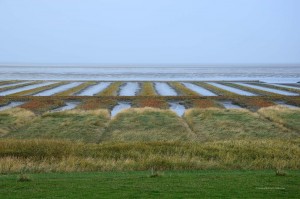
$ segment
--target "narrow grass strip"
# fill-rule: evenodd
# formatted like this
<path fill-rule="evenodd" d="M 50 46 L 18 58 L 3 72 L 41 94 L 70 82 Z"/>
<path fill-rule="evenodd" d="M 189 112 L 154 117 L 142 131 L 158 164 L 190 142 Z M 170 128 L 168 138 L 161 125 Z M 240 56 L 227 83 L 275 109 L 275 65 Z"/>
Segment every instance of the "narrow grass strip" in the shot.
<path fill-rule="evenodd" d="M 260 90 L 261 89 L 256 89 L 241 85 L 227 82 L 225 82 L 221 83 L 221 84 L 232 87 L 236 88 L 250 92 L 260 95 L 267 96 L 282 96 L 282 95 L 266 91 Z"/>
<path fill-rule="evenodd" d="M 218 95 L 225 96 L 239 96 L 238 94 L 222 89 L 207 83 L 203 82 L 197 82 L 193 83 L 208 90 Z"/>
<path fill-rule="evenodd" d="M 12 86 L 1 88 L 0 87 L 0 92 L 6 91 L 9 90 L 13 90 L 14 89 L 23 87 L 32 85 L 40 83 L 42 83 L 42 81 L 33 81 L 35 82 L 31 82 L 19 85 Z"/>
<path fill-rule="evenodd" d="M 33 89 L 27 90 L 12 94 L 9 96 L 24 96 L 33 95 L 43 91 L 49 90 L 56 87 L 69 83 L 67 82 L 59 82 L 54 84 L 53 84 L 40 87 Z"/>
<path fill-rule="evenodd" d="M 115 82 L 113 83 L 108 87 L 104 90 L 97 94 L 95 95 L 98 96 L 117 96 L 118 92 L 120 88 L 123 83 L 124 82 Z"/>
<path fill-rule="evenodd" d="M 178 95 L 187 96 L 199 96 L 200 94 L 196 92 L 191 90 L 183 85 L 179 82 L 169 82 L 169 84 L 180 94 Z"/>
<path fill-rule="evenodd" d="M 139 96 L 156 96 L 157 94 L 154 88 L 154 86 L 152 82 L 143 82 L 142 84 L 141 93 L 140 91 Z"/>
<path fill-rule="evenodd" d="M 8 84 L 10 84 L 22 82 L 23 81 L 14 80 L 10 80 L 8 81 L 2 81 L 0 82 L 0 86 Z"/>
<path fill-rule="evenodd" d="M 62 92 L 55 94 L 55 96 L 71 96 L 87 88 L 88 87 L 96 84 L 96 82 L 86 82 L 84 83 L 83 83 L 77 86 Z"/>
<path fill-rule="evenodd" d="M 257 83 L 250 83 L 250 84 L 263 87 L 274 89 L 279 90 L 292 92 L 300 94 L 300 90 L 298 89 L 289 88 L 285 87 L 282 87 L 274 85 L 267 84 Z"/>

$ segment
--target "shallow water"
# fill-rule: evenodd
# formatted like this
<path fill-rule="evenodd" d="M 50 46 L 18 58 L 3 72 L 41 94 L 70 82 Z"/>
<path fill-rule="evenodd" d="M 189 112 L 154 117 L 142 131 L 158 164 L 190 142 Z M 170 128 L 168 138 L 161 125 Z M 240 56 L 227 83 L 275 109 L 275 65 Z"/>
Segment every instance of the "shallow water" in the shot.
<path fill-rule="evenodd" d="M 211 82 L 208 82 L 208 84 L 210 84 L 219 88 L 235 93 L 240 95 L 249 96 L 257 96 L 256 94 L 249 92 L 239 89 L 235 88 L 220 84 Z"/>
<path fill-rule="evenodd" d="M 64 85 L 59 86 L 52 89 L 46 90 L 36 94 L 33 96 L 50 96 L 56 94 L 60 92 L 62 92 L 77 86 L 83 83 L 81 82 L 74 82 Z"/>
<path fill-rule="evenodd" d="M 111 111 L 111 117 L 113 117 L 117 115 L 117 114 L 123 110 L 131 108 L 131 104 L 128 102 L 121 102 L 123 101 L 119 102 L 118 103 Z"/>
<path fill-rule="evenodd" d="M 99 93 L 105 89 L 110 85 L 111 85 L 111 82 L 101 82 L 97 84 L 89 87 L 85 89 L 81 92 L 78 94 L 76 95 L 79 96 L 93 96 Z"/>
<path fill-rule="evenodd" d="M 1 92 L 0 91 L 0 96 L 3 96 L 12 94 L 17 93 L 23 91 L 34 89 L 40 87 L 50 85 L 55 83 L 57 82 L 45 82 L 37 84 L 36 84 L 22 87 L 14 89 Z"/>
<path fill-rule="evenodd" d="M 273 101 L 277 104 L 285 107 L 294 109 L 295 108 L 300 108 L 300 107 L 294 106 L 296 105 L 287 104 L 286 102 L 282 101 Z"/>
<path fill-rule="evenodd" d="M 236 83 L 236 84 L 249 87 L 252 88 L 261 90 L 270 92 L 279 94 L 283 95 L 292 96 L 298 96 L 299 94 L 291 92 L 278 90 L 276 89 L 268 88 L 266 87 L 253 85 L 245 83 Z"/>
<path fill-rule="evenodd" d="M 2 106 L 0 106 L 0 111 L 2 111 L 12 108 L 20 106 L 24 104 L 25 102 L 12 101 L 12 102 L 9 103 L 9 104 Z"/>
<path fill-rule="evenodd" d="M 170 86 L 169 85 L 169 84 L 162 82 L 156 82 L 154 83 L 155 89 L 159 95 L 164 96 L 176 96 L 178 95 L 176 91 Z"/>
<path fill-rule="evenodd" d="M 186 109 L 185 106 L 181 105 L 180 102 L 169 102 L 170 108 L 170 110 L 174 111 L 178 116 L 182 117 L 184 114 Z"/>
<path fill-rule="evenodd" d="M 127 67 L 105 66 L 0 66 L 0 80 L 74 80 L 79 81 L 83 80 L 122 81 L 212 81 L 219 80 L 236 81 L 257 80 L 276 83 L 292 83 L 299 82 L 300 78 L 300 67 L 294 66 L 272 66 L 268 67 L 254 66 L 243 67 L 233 66 L 219 66 L 215 67 L 207 66 L 177 66 L 179 65 L 167 66 L 162 65 L 160 66 L 133 66 Z"/>
<path fill-rule="evenodd" d="M 182 84 L 186 87 L 193 91 L 198 93 L 203 96 L 217 96 L 216 94 L 212 92 L 197 85 L 190 83 L 183 82 Z"/>
<path fill-rule="evenodd" d="M 136 96 L 138 92 L 140 89 L 139 83 L 135 82 L 128 82 L 120 88 L 120 91 L 119 96 Z"/>
<path fill-rule="evenodd" d="M 20 85 L 25 84 L 32 82 L 33 81 L 25 81 L 23 82 L 13 83 L 1 85 L 0 88 L 4 88 L 7 87 Z"/>
<path fill-rule="evenodd" d="M 77 101 L 67 101 L 66 103 L 65 101 L 65 106 L 60 107 L 51 111 L 52 112 L 58 112 L 62 111 L 71 110 L 77 107 L 81 102 Z"/>
<path fill-rule="evenodd" d="M 225 107 L 223 108 L 230 109 L 240 109 L 243 108 L 235 104 L 232 103 L 234 102 L 227 100 L 223 101 L 218 101 Z"/>

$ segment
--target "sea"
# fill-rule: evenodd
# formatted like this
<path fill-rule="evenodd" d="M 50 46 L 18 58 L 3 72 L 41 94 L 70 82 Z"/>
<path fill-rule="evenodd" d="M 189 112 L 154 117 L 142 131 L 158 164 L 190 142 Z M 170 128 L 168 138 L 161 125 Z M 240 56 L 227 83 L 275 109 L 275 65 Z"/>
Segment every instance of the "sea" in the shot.
<path fill-rule="evenodd" d="M 300 66 L 195 66 L 176 65 L 170 66 L 157 66 L 159 65 L 151 66 L 20 66 L 8 66 L 2 65 L 0 68 L 0 80 L 61 80 L 86 81 L 90 80 L 103 81 L 223 81 L 260 81 L 270 83 L 295 83 L 300 82 Z"/>

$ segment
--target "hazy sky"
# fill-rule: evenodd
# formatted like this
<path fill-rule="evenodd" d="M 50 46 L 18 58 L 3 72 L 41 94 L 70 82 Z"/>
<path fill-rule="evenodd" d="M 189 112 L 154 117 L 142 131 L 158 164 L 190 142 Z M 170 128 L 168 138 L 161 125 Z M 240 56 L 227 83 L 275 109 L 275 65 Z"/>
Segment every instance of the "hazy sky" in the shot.
<path fill-rule="evenodd" d="M 8 63 L 85 64 L 182 64 L 188 63 L 194 64 L 267 63 L 300 63 L 300 0 L 0 0 L 0 64 Z"/>

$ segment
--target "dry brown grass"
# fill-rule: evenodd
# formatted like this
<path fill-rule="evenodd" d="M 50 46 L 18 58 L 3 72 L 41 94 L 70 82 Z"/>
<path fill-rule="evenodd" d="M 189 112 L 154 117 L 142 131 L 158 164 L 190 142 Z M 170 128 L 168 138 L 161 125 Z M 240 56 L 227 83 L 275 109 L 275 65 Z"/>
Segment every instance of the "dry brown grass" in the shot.
<path fill-rule="evenodd" d="M 279 164 L 281 169 L 300 169 L 300 143 L 299 139 L 291 141 L 276 139 L 278 140 L 236 140 L 200 143 L 160 142 L 140 142 L 118 143 L 88 144 L 64 141 L 44 140 L 0 140 L 0 173 L 41 172 L 57 172 L 110 171 L 147 170 L 154 168 L 157 170 L 173 170 L 214 169 L 277 169 Z"/>

